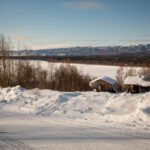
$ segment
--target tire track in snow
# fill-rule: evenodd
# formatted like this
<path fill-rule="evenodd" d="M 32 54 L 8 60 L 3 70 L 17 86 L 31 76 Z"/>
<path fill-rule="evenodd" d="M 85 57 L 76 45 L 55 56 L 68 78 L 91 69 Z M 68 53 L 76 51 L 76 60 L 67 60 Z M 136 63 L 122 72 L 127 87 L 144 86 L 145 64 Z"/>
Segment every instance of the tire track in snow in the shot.
<path fill-rule="evenodd" d="M 22 141 L 13 139 L 8 136 L 3 135 L 5 134 L 0 133 L 0 150 L 35 150 L 35 148 L 31 147 L 31 146 L 26 144 L 23 142 Z"/>

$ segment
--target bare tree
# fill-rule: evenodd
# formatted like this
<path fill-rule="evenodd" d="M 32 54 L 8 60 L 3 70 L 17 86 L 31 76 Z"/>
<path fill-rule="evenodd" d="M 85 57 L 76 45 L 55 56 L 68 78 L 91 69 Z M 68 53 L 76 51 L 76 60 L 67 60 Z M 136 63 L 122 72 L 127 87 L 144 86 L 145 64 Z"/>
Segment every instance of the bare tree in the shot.
<path fill-rule="evenodd" d="M 129 68 L 127 72 L 127 76 L 133 76 L 137 75 L 136 69 L 135 69 L 131 67 L 132 68 Z"/>
<path fill-rule="evenodd" d="M 82 75 L 77 69 L 76 67 L 68 64 L 64 65 L 62 65 L 56 69 L 55 73 L 54 74 L 54 81 L 53 79 L 55 90 L 66 91 L 83 91 L 81 90 L 85 91 L 90 90 L 89 83 L 91 79 L 90 77 L 86 75 Z"/>
<path fill-rule="evenodd" d="M 116 74 L 116 78 L 119 90 L 122 91 L 124 88 L 124 80 L 126 77 L 125 68 L 123 67 L 119 67 L 117 70 Z"/>
<path fill-rule="evenodd" d="M 10 50 L 12 49 L 12 43 L 9 38 L 5 37 L 4 35 L 0 35 L 0 58 L 1 56 L 0 65 L 0 70 L 1 68 L 0 73 L 1 73 L 0 84 L 4 86 L 7 84 L 11 84 L 11 81 L 9 77 L 12 76 L 12 63 L 9 58 L 10 54 Z"/>
<path fill-rule="evenodd" d="M 25 60 L 12 60 L 11 57 L 10 53 L 12 48 L 12 44 L 10 40 L 1 34 L 0 38 L 0 86 L 4 87 L 11 86 L 20 85 L 27 89 L 38 88 L 49 88 L 54 90 L 67 91 L 85 91 L 90 90 L 89 83 L 91 79 L 89 76 L 81 74 L 76 67 L 68 64 L 59 66 L 60 67 L 54 68 L 56 67 L 52 64 L 53 63 L 49 64 L 49 70 L 43 70 L 39 62 L 36 66 L 30 63 L 27 55 Z M 19 44 L 18 49 L 18 50 L 23 49 Z M 29 48 L 25 46 L 24 45 L 24 49 L 29 50 Z M 28 52 L 25 53 L 28 54 Z"/>
<path fill-rule="evenodd" d="M 138 73 L 139 75 L 150 76 L 150 68 L 146 67 L 141 69 L 140 70 Z"/>

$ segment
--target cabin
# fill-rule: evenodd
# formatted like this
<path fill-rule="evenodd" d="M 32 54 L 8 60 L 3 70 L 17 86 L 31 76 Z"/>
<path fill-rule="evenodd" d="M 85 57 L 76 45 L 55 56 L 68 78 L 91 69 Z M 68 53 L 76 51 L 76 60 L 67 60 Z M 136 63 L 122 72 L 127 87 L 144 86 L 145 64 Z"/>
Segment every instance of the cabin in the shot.
<path fill-rule="evenodd" d="M 93 80 L 89 83 L 89 85 L 92 89 L 98 91 L 96 92 L 101 92 L 102 91 L 115 93 L 118 92 L 117 89 L 117 81 L 109 77 L 105 76 L 104 77 L 100 77 Z"/>
<path fill-rule="evenodd" d="M 127 76 L 127 77 L 124 81 L 125 91 L 131 93 L 141 93 L 145 92 L 150 91 L 150 76 L 145 77 L 147 76 Z"/>

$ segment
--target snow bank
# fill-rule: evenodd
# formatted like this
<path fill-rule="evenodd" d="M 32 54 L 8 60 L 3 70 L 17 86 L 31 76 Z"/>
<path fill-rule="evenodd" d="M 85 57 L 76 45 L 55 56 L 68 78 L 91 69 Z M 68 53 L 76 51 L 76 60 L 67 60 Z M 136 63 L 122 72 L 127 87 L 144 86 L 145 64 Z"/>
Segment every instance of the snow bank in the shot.
<path fill-rule="evenodd" d="M 6 103 L 12 103 L 16 102 L 19 96 L 24 89 L 22 87 L 18 86 L 14 87 L 10 88 L 12 87 L 5 88 L 0 88 L 0 100 L 1 104 L 4 103 L 8 104 Z"/>
<path fill-rule="evenodd" d="M 150 128 L 150 93 L 138 94 L 133 95 L 128 93 L 114 94 L 103 92 L 99 93 L 95 92 L 60 92 L 48 90 L 38 90 L 40 89 L 26 90 L 19 86 L 11 88 L 0 88 L 0 108 L 1 110 L 14 112 L 38 115 L 42 115 L 68 118 L 71 119 L 78 119 L 85 120 L 91 122 L 99 122 L 104 123 L 108 122 L 117 124 L 119 123 L 128 124 L 134 126 L 140 126 Z"/>

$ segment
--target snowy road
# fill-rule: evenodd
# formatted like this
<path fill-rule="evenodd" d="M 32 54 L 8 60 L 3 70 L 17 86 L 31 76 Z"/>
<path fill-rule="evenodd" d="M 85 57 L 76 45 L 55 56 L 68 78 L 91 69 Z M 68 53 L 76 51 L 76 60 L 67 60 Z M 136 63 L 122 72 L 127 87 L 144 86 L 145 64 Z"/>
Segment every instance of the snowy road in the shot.
<path fill-rule="evenodd" d="M 59 150 L 100 150 L 127 150 L 125 149 L 132 150 L 149 150 L 150 144 L 150 133 L 146 132 L 135 131 L 131 129 L 124 129 L 119 127 L 112 127 L 108 124 L 100 126 L 94 126 L 83 123 L 79 121 L 62 120 L 40 116 L 29 115 L 1 112 L 0 115 L 0 150 Z"/>
<path fill-rule="evenodd" d="M 17 140 L 11 139 L 8 137 L 2 137 L 4 136 L 0 134 L 0 150 L 34 150 L 32 147 L 28 145 L 21 141 Z"/>
<path fill-rule="evenodd" d="M 26 90 L 18 86 L 10 88 L 12 87 L 0 89 L 0 150 L 73 150 L 144 150 L 149 150 L 150 148 L 150 93 L 136 94 L 123 93 L 115 94 L 104 92 L 99 93 L 95 92 L 60 92 L 56 91 L 35 89 L 31 90 Z"/>

